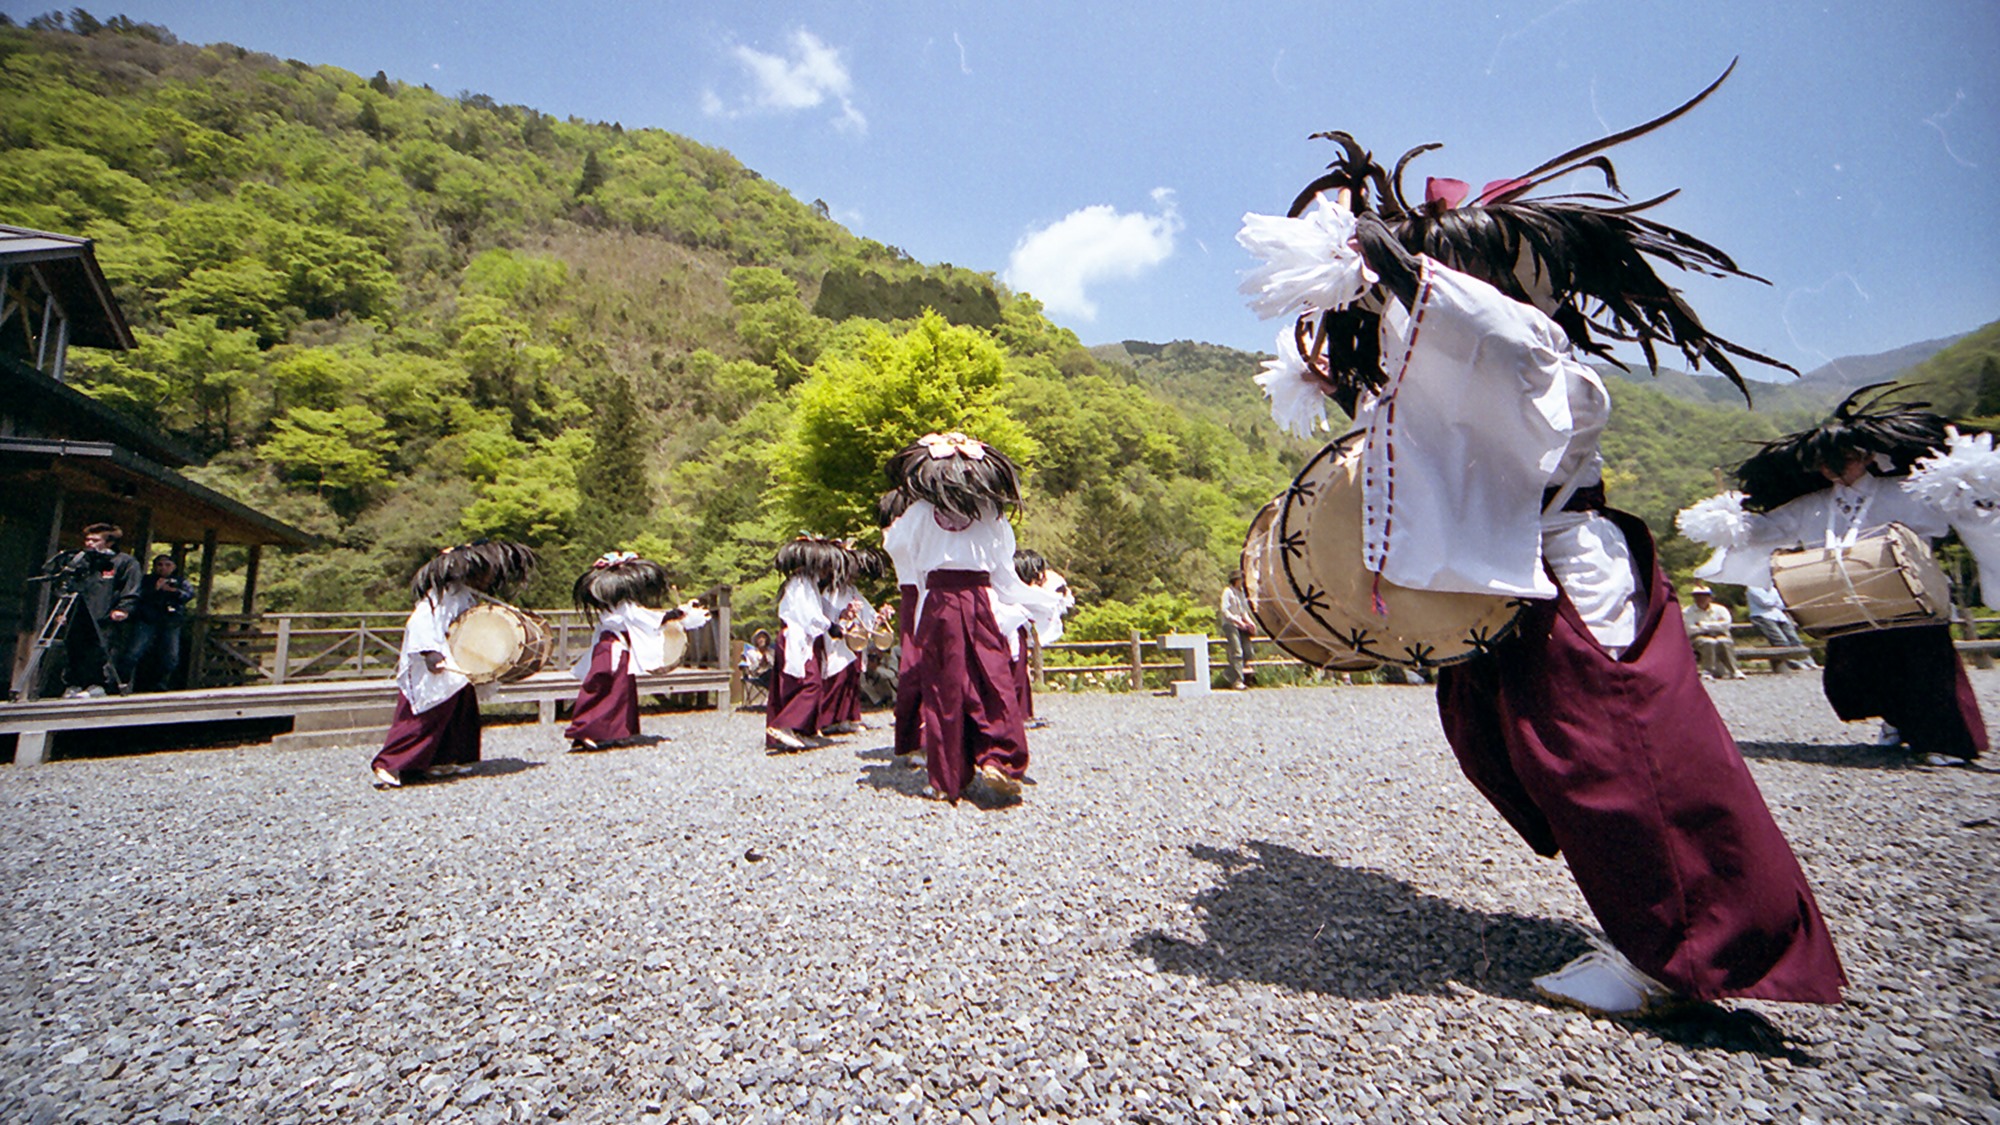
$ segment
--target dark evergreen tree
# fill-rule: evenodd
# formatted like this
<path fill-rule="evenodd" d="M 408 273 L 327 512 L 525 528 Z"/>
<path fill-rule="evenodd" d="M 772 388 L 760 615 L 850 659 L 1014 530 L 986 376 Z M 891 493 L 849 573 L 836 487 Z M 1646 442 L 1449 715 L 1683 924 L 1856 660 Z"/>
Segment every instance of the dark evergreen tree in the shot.
<path fill-rule="evenodd" d="M 578 184 L 575 193 L 576 197 L 581 198 L 592 193 L 605 182 L 605 174 L 594 149 L 586 154 Z"/>
<path fill-rule="evenodd" d="M 1973 412 L 1975 416 L 1985 418 L 2000 415 L 2000 361 L 1996 361 L 1995 357 L 1988 355 L 1982 359 L 1976 385 L 1977 389 Z"/>
<path fill-rule="evenodd" d="M 391 83 L 384 71 L 378 70 L 369 82 L 370 87 L 378 93 L 385 95 L 391 95 L 393 91 Z"/>
<path fill-rule="evenodd" d="M 593 427 L 594 449 L 578 473 L 579 502 L 574 543 L 591 556 L 628 545 L 634 535 L 647 529 L 654 501 L 647 471 L 649 438 L 645 420 L 639 413 L 630 382 L 619 375 L 604 376 Z"/>

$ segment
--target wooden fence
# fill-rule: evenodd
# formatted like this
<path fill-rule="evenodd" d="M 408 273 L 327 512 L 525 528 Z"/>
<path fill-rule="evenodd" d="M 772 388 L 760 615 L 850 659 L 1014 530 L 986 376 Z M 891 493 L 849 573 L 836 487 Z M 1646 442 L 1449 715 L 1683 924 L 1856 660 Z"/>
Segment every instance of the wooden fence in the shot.
<path fill-rule="evenodd" d="M 251 684 L 282 685 L 314 682 L 392 679 L 399 661 L 407 612 L 362 612 L 274 613 L 259 615 L 215 615 L 190 623 L 188 686 L 211 687 Z M 730 629 L 729 586 L 716 586 L 695 596 L 712 611 L 711 623 L 690 634 L 684 665 L 723 668 L 728 645 L 721 641 Z M 589 649 L 595 628 L 585 614 L 573 609 L 534 611 L 549 623 L 554 640 L 544 668 L 566 670 Z"/>

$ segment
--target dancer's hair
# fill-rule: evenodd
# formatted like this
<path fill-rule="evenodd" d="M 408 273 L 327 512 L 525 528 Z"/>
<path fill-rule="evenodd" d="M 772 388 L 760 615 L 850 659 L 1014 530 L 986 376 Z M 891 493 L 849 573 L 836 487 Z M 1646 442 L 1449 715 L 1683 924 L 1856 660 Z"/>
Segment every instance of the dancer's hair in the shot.
<path fill-rule="evenodd" d="M 929 501 L 941 514 L 969 522 L 1000 515 L 1005 509 L 1021 507 L 1018 469 L 1006 455 L 988 444 L 957 434 L 928 434 L 892 456 L 885 469 L 893 491 L 905 494 L 904 507 L 913 500 Z M 885 510 L 890 501 L 885 497 L 881 505 Z M 976 457 L 966 451 L 978 450 Z"/>
<path fill-rule="evenodd" d="M 1300 215 L 1323 193 L 1348 190 L 1364 254 L 1390 291 L 1413 306 L 1422 254 L 1493 285 L 1512 298 L 1545 309 L 1579 351 L 1623 367 L 1598 338 L 1638 343 L 1650 368 L 1657 370 L 1659 344 L 1678 349 L 1693 369 L 1707 363 L 1750 397 L 1731 356 L 1798 373 L 1791 366 L 1709 332 L 1677 291 L 1660 279 L 1649 258 L 1697 273 L 1765 281 L 1740 269 L 1721 249 L 1640 214 L 1675 196 L 1678 189 L 1635 203 L 1627 202 L 1605 150 L 1650 132 L 1687 113 L 1724 82 L 1735 62 L 1700 94 L 1659 118 L 1572 149 L 1514 178 L 1492 182 L 1464 206 L 1454 206 L 1453 189 L 1470 189 L 1457 181 L 1431 181 L 1424 201 L 1412 207 L 1403 190 L 1403 174 L 1413 159 L 1442 145 L 1424 144 L 1405 153 L 1389 173 L 1348 133 L 1336 130 L 1313 135 L 1339 143 L 1344 153 L 1296 197 L 1289 214 Z M 1378 389 L 1384 379 L 1378 341 L 1379 312 L 1363 303 L 1302 317 L 1295 329 L 1300 352 L 1349 408 L 1360 391 Z M 1589 168 L 1602 175 L 1605 190 L 1525 198 L 1558 178 Z"/>
<path fill-rule="evenodd" d="M 857 558 L 849 543 L 816 535 L 804 534 L 779 548 L 774 560 L 775 568 L 787 578 L 804 575 L 823 591 L 830 591 L 840 586 L 851 584 L 854 578 Z"/>
<path fill-rule="evenodd" d="M 1801 496 L 1829 487 L 1822 469 L 1840 470 L 1858 455 L 1870 459 L 1869 473 L 1886 476 L 1905 475 L 1916 461 L 1946 448 L 1948 419 L 1927 410 L 1928 402 L 1891 403 L 1887 400 L 1907 390 L 1892 383 L 1876 383 L 1855 390 L 1819 425 L 1767 443 L 1737 468 L 1736 477 L 1744 493 L 1744 509 L 1755 512 L 1769 511 Z M 1887 469 L 1874 462 L 1879 457 L 1887 460 Z"/>
<path fill-rule="evenodd" d="M 667 569 L 661 563 L 627 552 L 611 552 L 599 558 L 579 576 L 573 587 L 573 599 L 577 608 L 594 618 L 625 602 L 633 602 L 655 608 L 668 596 L 671 586 Z"/>
<path fill-rule="evenodd" d="M 1037 585 L 1042 581 L 1047 572 L 1046 560 L 1037 552 L 1031 549 L 1017 549 L 1014 554 L 1013 561 L 1014 570 L 1019 578 L 1028 585 Z"/>
<path fill-rule="evenodd" d="M 446 548 L 421 566 L 413 576 L 411 587 L 413 597 L 419 599 L 438 593 L 454 582 L 496 596 L 526 582 L 536 570 L 536 557 L 531 547 L 510 541 L 479 538 L 470 542 Z"/>

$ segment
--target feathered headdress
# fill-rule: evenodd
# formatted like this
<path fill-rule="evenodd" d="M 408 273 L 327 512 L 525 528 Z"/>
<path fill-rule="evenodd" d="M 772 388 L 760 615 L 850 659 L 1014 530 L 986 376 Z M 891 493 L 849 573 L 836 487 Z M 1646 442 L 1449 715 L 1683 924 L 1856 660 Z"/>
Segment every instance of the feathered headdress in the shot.
<path fill-rule="evenodd" d="M 1660 344 L 1679 350 L 1692 368 L 1709 364 L 1749 396 L 1732 356 L 1798 373 L 1795 368 L 1709 332 L 1677 291 L 1659 278 L 1650 259 L 1698 273 L 1764 280 L 1742 270 L 1720 249 L 1641 214 L 1678 194 L 1677 189 L 1641 202 L 1627 202 L 1605 150 L 1659 128 L 1691 110 L 1719 87 L 1735 67 L 1731 67 L 1694 98 L 1656 119 L 1570 150 L 1515 177 L 1491 182 L 1467 203 L 1470 185 L 1456 180 L 1429 178 L 1422 203 L 1411 205 L 1402 178 L 1413 159 L 1442 146 L 1429 143 L 1407 151 L 1388 172 L 1351 135 L 1337 130 L 1313 135 L 1339 143 L 1344 153 L 1298 194 L 1289 211 L 1294 228 L 1277 217 L 1249 215 L 1239 241 L 1268 262 L 1243 285 L 1263 315 L 1300 314 L 1293 330 L 1296 357 L 1344 405 L 1351 406 L 1355 394 L 1378 387 L 1384 378 L 1378 344 L 1379 313 L 1357 299 L 1377 282 L 1413 304 L 1419 253 L 1486 281 L 1511 297 L 1549 312 L 1578 350 L 1623 367 L 1600 339 L 1637 343 L 1654 370 Z M 1604 190 L 1527 198 L 1530 193 L 1572 173 L 1593 169 L 1603 176 Z M 1344 209 L 1327 203 L 1328 194 L 1345 197 Z M 1359 257 L 1347 248 L 1350 238 L 1363 246 Z"/>
<path fill-rule="evenodd" d="M 422 599 L 455 583 L 496 596 L 527 581 L 536 569 L 536 558 L 532 549 L 525 545 L 508 541 L 480 538 L 464 544 L 446 548 L 419 568 L 412 579 L 411 590 L 414 598 Z"/>
<path fill-rule="evenodd" d="M 1798 497 L 1829 487 L 1822 469 L 1839 470 L 1857 455 L 1874 459 L 1869 471 L 1886 476 L 1907 474 L 1916 461 L 1946 449 L 1948 419 L 1925 409 L 1929 402 L 1891 404 L 1886 401 L 1903 390 L 1892 383 L 1876 383 L 1855 390 L 1824 421 L 1811 428 L 1768 443 L 1739 466 L 1735 474 L 1744 494 L 1743 507 L 1752 512 L 1766 512 Z"/>
<path fill-rule="evenodd" d="M 985 443 L 956 432 L 944 434 L 929 434 L 892 456 L 885 469 L 893 490 L 905 494 L 909 500 L 927 500 L 947 519 L 968 523 L 999 514 L 1003 509 L 1020 507 L 1019 470 L 1005 454 Z"/>
<path fill-rule="evenodd" d="M 609 611 L 623 602 L 634 602 L 658 609 L 671 590 L 668 571 L 662 564 L 625 551 L 614 551 L 603 555 L 578 577 L 573 587 L 573 598 L 577 608 L 594 617 Z"/>
<path fill-rule="evenodd" d="M 841 585 L 852 584 L 858 558 L 847 542 L 814 535 L 801 535 L 778 549 L 774 562 L 775 568 L 787 578 L 804 575 L 823 591 L 830 591 Z"/>

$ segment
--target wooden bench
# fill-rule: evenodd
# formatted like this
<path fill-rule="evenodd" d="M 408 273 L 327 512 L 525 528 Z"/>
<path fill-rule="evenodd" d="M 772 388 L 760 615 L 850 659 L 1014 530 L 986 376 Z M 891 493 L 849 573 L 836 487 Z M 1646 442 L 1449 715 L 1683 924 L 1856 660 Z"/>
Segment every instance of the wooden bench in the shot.
<path fill-rule="evenodd" d="M 394 707 L 398 687 L 389 679 L 227 687 L 145 694 L 0 703 L 0 734 L 17 734 L 15 765 L 36 765 L 46 759 L 48 737 L 54 731 L 300 716 L 326 713 L 379 714 Z M 499 704 L 535 703 L 539 722 L 553 723 L 558 703 L 574 699 L 579 682 L 565 671 L 544 671 L 517 683 L 500 685 L 488 703 Z M 726 669 L 683 667 L 638 678 L 640 695 L 708 694 L 718 710 L 729 704 L 731 673 Z"/>

